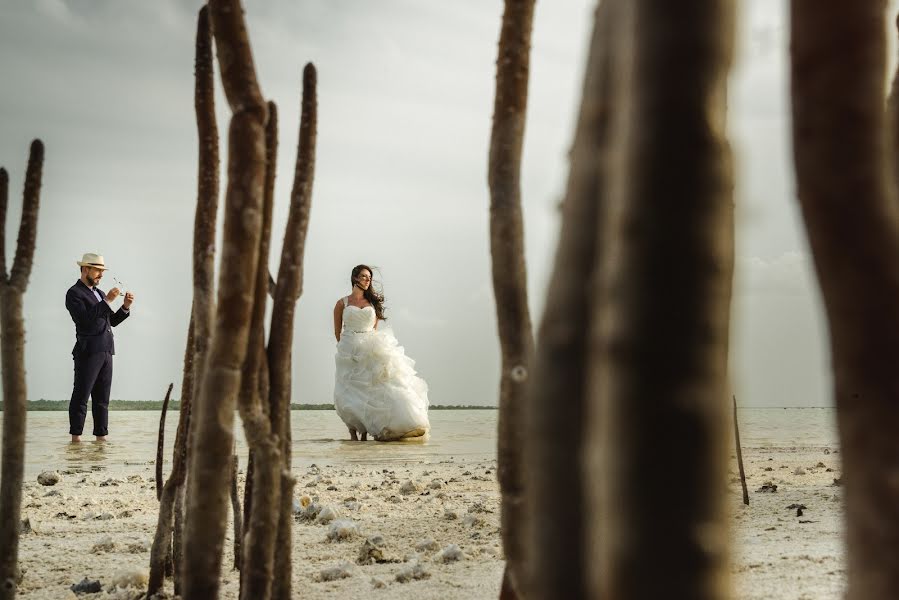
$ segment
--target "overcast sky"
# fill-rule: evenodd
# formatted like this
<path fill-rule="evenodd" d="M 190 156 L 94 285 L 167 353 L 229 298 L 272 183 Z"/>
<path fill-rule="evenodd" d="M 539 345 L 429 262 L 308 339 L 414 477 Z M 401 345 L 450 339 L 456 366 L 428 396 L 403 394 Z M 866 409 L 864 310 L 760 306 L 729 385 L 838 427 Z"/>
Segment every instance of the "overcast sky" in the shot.
<path fill-rule="evenodd" d="M 331 311 L 336 299 L 348 293 L 349 270 L 357 263 L 375 264 L 387 298 L 389 323 L 429 384 L 434 404 L 496 404 L 499 356 L 489 265 L 487 159 L 494 90 L 494 69 L 502 0 L 381 0 L 252 0 L 244 2 L 258 76 L 264 95 L 279 104 L 280 138 L 271 266 L 277 269 L 295 160 L 302 68 L 310 60 L 318 69 L 319 124 L 313 204 L 305 261 L 305 283 L 295 325 L 293 403 L 332 402 L 334 344 Z M 28 144 L 38 136 L 46 147 L 35 265 L 25 300 L 28 398 L 68 399 L 71 391 L 74 327 L 64 307 L 65 290 L 79 277 L 75 263 L 86 250 L 103 254 L 112 274 L 137 294 L 132 317 L 117 329 L 113 399 L 160 399 L 171 380 L 180 396 L 181 366 L 191 299 L 191 242 L 196 192 L 197 148 L 193 103 L 195 14 L 202 2 L 183 0 L 35 0 L 0 4 L 0 162 L 11 174 L 6 256 L 14 254 Z M 737 255 L 731 354 L 733 386 L 742 404 L 761 406 L 819 406 L 831 404 L 825 325 L 795 202 L 789 141 L 786 1 L 754 0 L 741 3 L 737 58 L 730 82 L 729 127 L 737 165 Z M 522 182 L 532 316 L 538 323 L 559 227 L 556 206 L 563 194 L 594 4 L 592 0 L 538 1 L 535 16 Z M 224 164 L 228 109 L 219 90 L 217 110 Z"/>

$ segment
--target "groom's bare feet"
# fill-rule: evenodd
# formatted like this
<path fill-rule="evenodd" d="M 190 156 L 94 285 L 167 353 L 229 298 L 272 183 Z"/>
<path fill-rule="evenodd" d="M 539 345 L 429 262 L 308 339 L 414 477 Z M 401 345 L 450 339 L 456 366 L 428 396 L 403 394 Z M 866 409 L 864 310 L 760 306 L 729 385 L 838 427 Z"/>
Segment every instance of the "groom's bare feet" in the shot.
<path fill-rule="evenodd" d="M 103 442 L 107 441 L 107 437 L 105 436 L 96 436 L 96 441 Z"/>
<path fill-rule="evenodd" d="M 80 442 L 82 440 L 81 439 L 80 435 L 72 435 L 71 438 L 71 442 L 76 443 Z"/>
<path fill-rule="evenodd" d="M 349 429 L 350 437 L 351 441 L 359 441 L 359 439 L 357 436 L 357 431 L 354 429 Z"/>

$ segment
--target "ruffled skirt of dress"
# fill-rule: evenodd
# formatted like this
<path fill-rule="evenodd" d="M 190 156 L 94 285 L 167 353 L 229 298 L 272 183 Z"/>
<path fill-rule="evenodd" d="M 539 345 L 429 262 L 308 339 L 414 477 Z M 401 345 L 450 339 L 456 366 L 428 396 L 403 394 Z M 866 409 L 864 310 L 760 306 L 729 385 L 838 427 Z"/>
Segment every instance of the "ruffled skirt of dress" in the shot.
<path fill-rule="evenodd" d="M 406 356 L 403 348 L 389 330 L 364 332 L 344 331 L 337 346 L 334 402 L 337 413 L 346 424 L 361 433 L 367 433 L 380 442 L 422 436 L 429 432 L 427 383 L 415 373 L 413 360 Z"/>

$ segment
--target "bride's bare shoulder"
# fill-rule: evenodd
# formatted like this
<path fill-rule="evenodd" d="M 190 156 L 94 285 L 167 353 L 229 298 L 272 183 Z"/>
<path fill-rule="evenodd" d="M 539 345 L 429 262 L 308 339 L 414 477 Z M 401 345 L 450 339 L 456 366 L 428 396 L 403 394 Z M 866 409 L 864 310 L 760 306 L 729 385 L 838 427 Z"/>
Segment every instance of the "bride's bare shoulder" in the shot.
<path fill-rule="evenodd" d="M 345 304 L 345 298 L 342 297 L 337 300 L 334 306 L 335 310 L 341 310 L 344 308 Z"/>

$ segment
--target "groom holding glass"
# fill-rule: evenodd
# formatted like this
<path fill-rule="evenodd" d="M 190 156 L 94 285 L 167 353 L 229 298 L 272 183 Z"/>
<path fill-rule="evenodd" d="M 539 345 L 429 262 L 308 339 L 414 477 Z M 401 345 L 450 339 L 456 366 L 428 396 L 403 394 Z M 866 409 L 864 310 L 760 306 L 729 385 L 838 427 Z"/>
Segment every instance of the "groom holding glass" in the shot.
<path fill-rule="evenodd" d="M 105 294 L 97 287 L 106 269 L 103 256 L 85 252 L 81 261 L 77 261 L 81 272 L 80 278 L 66 293 L 66 307 L 76 327 L 76 342 L 72 352 L 74 363 L 74 385 L 69 407 L 70 434 L 73 442 L 80 442 L 86 416 L 88 396 L 92 398 L 93 434 L 99 442 L 105 440 L 108 433 L 108 408 L 112 377 L 112 357 L 114 353 L 114 342 L 111 328 L 116 326 L 130 316 L 130 308 L 134 299 L 133 293 L 125 292 L 124 304 L 115 312 L 110 305 L 121 293 L 120 288 L 114 287 Z"/>

